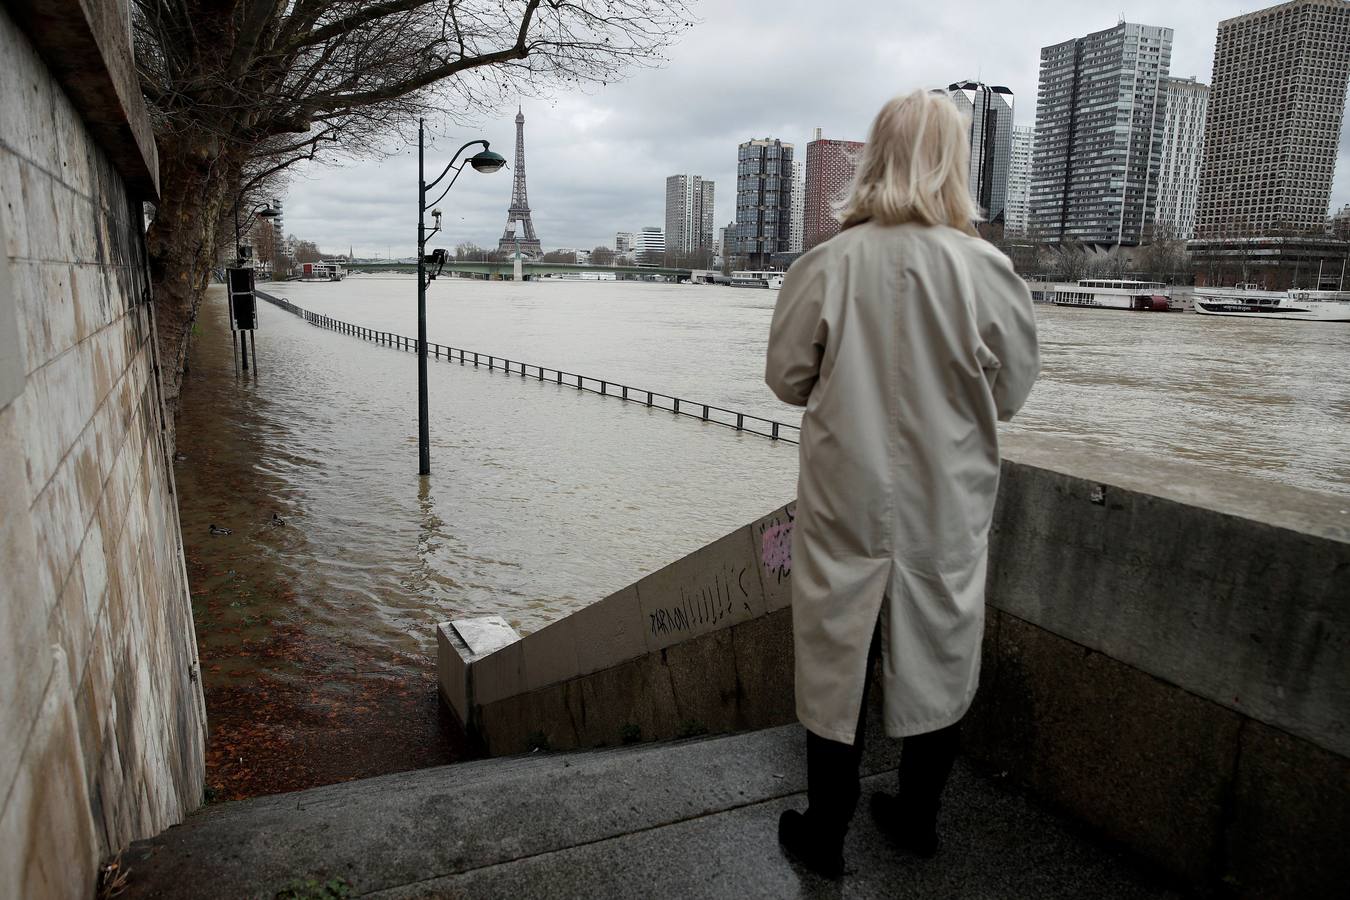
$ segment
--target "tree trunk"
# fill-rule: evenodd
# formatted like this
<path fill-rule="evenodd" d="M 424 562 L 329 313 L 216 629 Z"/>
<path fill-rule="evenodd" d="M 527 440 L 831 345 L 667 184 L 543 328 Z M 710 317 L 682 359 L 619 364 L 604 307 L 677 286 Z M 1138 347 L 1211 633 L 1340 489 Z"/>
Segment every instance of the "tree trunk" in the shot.
<path fill-rule="evenodd" d="M 167 414 L 171 422 L 176 418 L 180 387 L 194 322 L 216 259 L 219 240 L 218 224 L 231 213 L 225 206 L 231 177 L 231 160 L 220 153 L 217 139 L 200 133 L 193 135 L 160 137 L 159 146 L 161 199 L 147 234 L 147 247 L 156 314 L 162 382 Z"/>

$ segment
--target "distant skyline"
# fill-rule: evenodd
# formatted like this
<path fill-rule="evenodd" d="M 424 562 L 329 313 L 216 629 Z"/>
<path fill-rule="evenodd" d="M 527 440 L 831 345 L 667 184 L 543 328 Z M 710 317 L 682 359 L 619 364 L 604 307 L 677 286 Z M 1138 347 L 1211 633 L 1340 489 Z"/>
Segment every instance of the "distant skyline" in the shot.
<path fill-rule="evenodd" d="M 557 91 L 550 99 L 523 98 L 532 216 L 546 248 L 610 246 L 616 233 L 664 224 L 665 178 L 693 171 L 716 183 L 716 224 L 734 220 L 736 147 L 750 138 L 775 137 L 794 145 L 800 158 L 817 125 L 827 138 L 863 140 L 872 117 L 887 98 L 914 88 L 941 88 L 966 78 L 1009 87 L 1014 92 L 1016 124 L 1034 124 L 1040 47 L 1113 26 L 1121 13 L 1130 22 L 1171 27 L 1175 34 L 1170 74 L 1209 82 L 1218 21 L 1275 4 L 1233 0 L 1200 0 L 1185 4 L 1152 0 L 1110 10 L 1067 0 L 1032 0 L 1020 5 L 982 3 L 976 15 L 969 6 L 912 6 L 897 18 L 893 2 L 846 0 L 826 5 L 798 0 L 773 2 L 701 3 L 694 8 L 701 19 L 671 51 L 663 68 L 633 71 L 628 80 L 586 93 Z M 331 252 L 409 256 L 415 244 L 416 149 L 414 145 L 387 159 L 312 166 L 292 179 L 286 197 L 286 230 Z M 511 192 L 512 173 L 506 169 L 490 176 L 467 171 L 443 202 L 446 233 L 432 244 L 449 248 L 464 240 L 492 249 L 503 231 Z M 509 160 L 514 152 L 514 102 L 483 120 L 480 128 L 449 131 L 428 154 L 428 168 L 440 169 L 446 153 L 470 138 L 484 137 Z M 1350 202 L 1350 129 L 1343 125 L 1330 213 Z"/>

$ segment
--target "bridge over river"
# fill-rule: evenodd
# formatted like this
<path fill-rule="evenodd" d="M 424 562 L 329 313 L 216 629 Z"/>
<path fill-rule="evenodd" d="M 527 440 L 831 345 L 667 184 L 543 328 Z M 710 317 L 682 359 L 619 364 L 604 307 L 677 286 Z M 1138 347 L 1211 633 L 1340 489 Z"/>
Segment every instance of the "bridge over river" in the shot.
<path fill-rule="evenodd" d="M 655 277 L 689 280 L 693 271 L 688 268 L 649 266 L 596 266 L 568 263 L 551 263 L 531 260 L 522 262 L 522 274 L 529 279 L 549 275 L 577 274 L 583 276 L 612 275 L 618 278 L 634 278 Z M 455 272 L 481 276 L 490 279 L 511 279 L 514 275 L 514 260 L 496 261 L 452 261 L 445 264 L 443 273 Z M 416 263 L 375 262 L 347 265 L 348 272 L 415 272 Z"/>

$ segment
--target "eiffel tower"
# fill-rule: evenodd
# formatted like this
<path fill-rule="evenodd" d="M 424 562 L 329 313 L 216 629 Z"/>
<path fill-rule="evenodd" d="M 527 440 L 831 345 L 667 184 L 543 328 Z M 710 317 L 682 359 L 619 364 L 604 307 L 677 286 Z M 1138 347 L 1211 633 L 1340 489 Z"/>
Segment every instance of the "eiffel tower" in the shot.
<path fill-rule="evenodd" d="M 513 254 L 518 250 L 525 257 L 542 255 L 541 243 L 534 230 L 527 196 L 523 130 L 525 118 L 520 108 L 515 119 L 516 127 L 516 141 L 513 190 L 506 227 L 497 247 L 500 253 Z M 515 237 L 517 223 L 521 226 L 524 235 L 519 238 Z"/>

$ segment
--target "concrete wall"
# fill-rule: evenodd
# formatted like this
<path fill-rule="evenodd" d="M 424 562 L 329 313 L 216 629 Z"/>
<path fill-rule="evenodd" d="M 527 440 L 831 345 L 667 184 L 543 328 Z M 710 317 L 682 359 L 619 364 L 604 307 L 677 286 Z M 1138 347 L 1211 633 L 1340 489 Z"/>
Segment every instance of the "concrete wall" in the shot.
<path fill-rule="evenodd" d="M 1197 885 L 1220 885 L 1244 897 L 1319 896 L 1350 880 L 1350 859 L 1339 844 L 1350 820 L 1350 499 L 1217 475 L 1213 472 L 1023 436 L 1008 441 L 992 542 L 982 685 L 965 724 L 965 752 Z M 487 754 L 515 753 L 536 746 L 591 746 L 792 722 L 790 506 L 559 622 L 469 664 L 472 697 L 460 701 Z M 754 573 L 746 612 L 732 602 L 730 614 L 675 612 L 742 582 L 741 573 Z M 455 649 L 453 633 L 443 636 L 443 658 Z"/>
<path fill-rule="evenodd" d="M 991 552 L 984 672 L 966 731 L 967 751 L 1196 884 L 1212 883 L 1248 897 L 1329 896 L 1350 881 L 1350 861 L 1340 837 L 1350 832 L 1350 539 L 1350 499 L 1223 475 L 1185 465 L 1024 438 L 1012 444 L 1004 468 Z"/>
<path fill-rule="evenodd" d="M 780 724 L 792 716 L 789 589 L 793 511 L 791 504 L 737 530 L 600 601 L 500 649 L 482 656 L 470 650 L 466 623 L 443 623 L 438 629 L 442 695 L 490 756 L 518 752 L 542 741 L 553 747 L 593 746 Z M 774 642 L 788 641 L 788 652 L 768 658 L 761 651 L 772 634 Z"/>
<path fill-rule="evenodd" d="M 126 95 L 130 65 L 126 3 L 15 3 L 0 12 L 0 309 L 0 897 L 89 896 L 99 859 L 178 820 L 202 798 L 205 718 L 155 358 L 154 328 L 145 269 L 141 199 L 154 199 L 154 145 L 139 150 L 134 136 L 148 134 L 148 122 L 115 121 L 139 107 L 139 95 Z"/>

